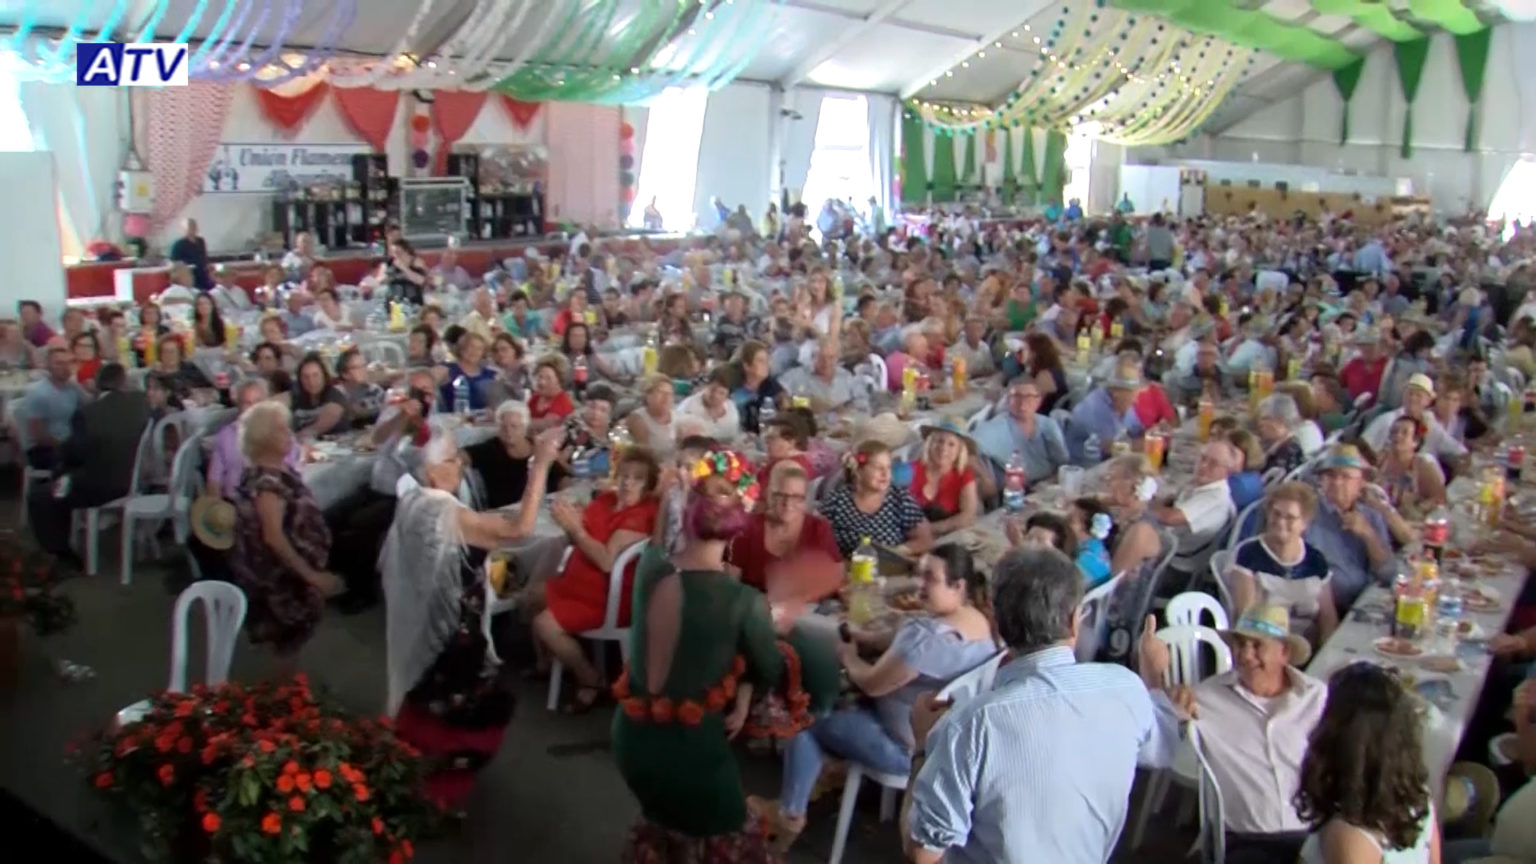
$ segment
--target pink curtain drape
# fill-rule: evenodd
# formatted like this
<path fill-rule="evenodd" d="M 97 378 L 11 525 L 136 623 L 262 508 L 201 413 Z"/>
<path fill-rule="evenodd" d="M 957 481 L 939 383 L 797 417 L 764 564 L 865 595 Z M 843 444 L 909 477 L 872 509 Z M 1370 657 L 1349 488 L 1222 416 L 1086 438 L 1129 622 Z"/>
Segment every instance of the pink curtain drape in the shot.
<path fill-rule="evenodd" d="M 375 152 L 385 152 L 389 133 L 393 127 L 400 96 L 400 90 L 382 90 L 366 87 L 352 88 L 332 87 L 334 101 L 349 128 L 372 146 Z"/>
<path fill-rule="evenodd" d="M 431 115 L 438 139 L 433 162 L 433 174 L 439 176 L 446 172 L 447 158 L 453 144 L 465 135 L 474 122 L 487 99 L 487 91 L 458 91 L 438 90 L 433 93 L 434 100 L 431 105 Z"/>
<path fill-rule="evenodd" d="M 205 173 L 216 152 L 231 104 L 234 84 L 195 82 L 188 86 L 147 89 L 135 93 L 136 109 L 145 112 L 145 132 L 139 151 L 155 182 L 155 201 L 150 217 L 150 231 L 155 232 L 172 222 L 202 190 Z"/>
<path fill-rule="evenodd" d="M 551 221 L 574 221 L 606 228 L 618 228 L 620 196 L 619 171 L 620 111 L 618 107 L 565 102 L 548 102 L 545 107 L 546 139 L 550 155 L 546 210 Z"/>

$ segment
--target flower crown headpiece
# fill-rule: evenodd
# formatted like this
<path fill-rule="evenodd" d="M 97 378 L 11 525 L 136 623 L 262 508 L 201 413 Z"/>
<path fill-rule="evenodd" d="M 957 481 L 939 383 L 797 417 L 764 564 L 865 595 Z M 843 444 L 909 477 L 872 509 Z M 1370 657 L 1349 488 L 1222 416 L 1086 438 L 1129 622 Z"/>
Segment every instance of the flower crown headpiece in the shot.
<path fill-rule="evenodd" d="M 755 471 L 752 466 L 737 453 L 729 450 L 715 450 L 706 452 L 694 465 L 692 472 L 692 485 L 697 489 L 706 478 L 713 476 L 721 476 L 734 485 L 734 490 L 749 510 L 759 498 L 760 490 Z"/>

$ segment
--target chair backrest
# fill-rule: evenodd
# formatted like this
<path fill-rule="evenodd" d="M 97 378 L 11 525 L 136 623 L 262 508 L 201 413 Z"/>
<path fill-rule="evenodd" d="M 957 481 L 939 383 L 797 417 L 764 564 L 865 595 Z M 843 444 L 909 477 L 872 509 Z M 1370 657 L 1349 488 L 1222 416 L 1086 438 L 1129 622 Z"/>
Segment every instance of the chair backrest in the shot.
<path fill-rule="evenodd" d="M 992 411 L 992 405 L 988 403 L 968 418 L 965 425 L 965 429 L 968 434 L 974 434 L 979 427 L 990 418 Z"/>
<path fill-rule="evenodd" d="M 203 435 L 192 435 L 185 438 L 178 449 L 172 464 L 172 470 L 168 490 L 173 528 L 178 543 L 185 544 L 190 533 L 189 506 L 181 506 L 177 503 L 183 498 L 190 499 L 196 495 L 196 489 L 200 485 L 199 468 L 203 454 Z"/>
<path fill-rule="evenodd" d="M 1197 724 L 1185 723 L 1185 730 L 1198 764 L 1197 796 L 1199 811 L 1199 842 L 1202 864 L 1225 864 L 1225 827 L 1224 804 L 1220 787 L 1204 751 Z"/>
<path fill-rule="evenodd" d="M 1078 626 L 1078 635 L 1074 649 L 1078 662 L 1091 662 L 1096 656 L 1105 635 L 1111 597 L 1126 575 L 1120 573 L 1086 593 L 1077 610 Z"/>
<path fill-rule="evenodd" d="M 620 626 L 618 622 L 621 601 L 624 594 L 624 573 L 638 558 L 645 548 L 648 541 L 641 540 L 621 551 L 615 559 L 611 569 L 604 621 L 602 630 L 611 633 L 617 630 Z M 562 559 L 562 572 L 565 563 Z"/>
<path fill-rule="evenodd" d="M 1222 604 L 1210 595 L 1201 591 L 1186 591 L 1172 598 L 1165 611 L 1167 622 L 1170 627 L 1183 626 L 1209 626 L 1218 631 L 1227 629 L 1229 625 L 1228 615 Z M 1215 570 L 1217 556 L 1226 556 L 1230 554 L 1224 551 L 1212 557 L 1212 569 Z M 1209 616 L 1210 624 L 1204 619 Z"/>
<path fill-rule="evenodd" d="M 188 618 L 193 602 L 203 601 L 207 636 L 207 661 L 203 680 L 209 685 L 217 685 L 226 681 L 236 642 L 247 610 L 247 598 L 239 587 L 227 582 L 207 580 L 194 583 L 180 594 L 173 610 L 172 655 L 168 691 L 185 693 L 188 652 L 187 637 Z"/>
<path fill-rule="evenodd" d="M 954 705 L 958 705 L 970 700 L 980 693 L 990 690 L 998 670 L 1009 653 L 1005 649 L 998 651 L 987 660 L 952 680 L 940 691 L 937 698 L 942 701 L 947 701 Z"/>
<path fill-rule="evenodd" d="M 402 368 L 406 362 L 406 356 L 404 348 L 396 342 L 385 340 L 376 340 L 360 343 L 359 348 L 368 363 L 380 362 L 395 368 Z"/>
<path fill-rule="evenodd" d="M 1215 657 L 1215 668 L 1213 674 L 1222 674 L 1231 670 L 1233 663 L 1230 648 L 1214 629 L 1202 626 L 1178 626 L 1164 628 L 1156 632 L 1156 637 L 1168 645 L 1172 661 L 1168 672 L 1169 684 L 1194 686 L 1202 681 L 1200 658 L 1200 647 L 1203 643 L 1211 648 Z"/>
<path fill-rule="evenodd" d="M 889 388 L 889 377 L 887 365 L 883 357 L 878 354 L 870 353 L 869 359 L 875 378 L 875 391 L 880 392 L 887 392 Z"/>
<path fill-rule="evenodd" d="M 1210 566 L 1213 580 L 1215 584 L 1222 607 L 1226 611 L 1228 622 L 1240 612 L 1233 608 L 1233 603 L 1228 582 L 1228 572 L 1231 568 L 1235 555 L 1235 550 L 1221 550 L 1212 555 Z M 1176 623 L 1200 623 L 1199 621 Z"/>
<path fill-rule="evenodd" d="M 128 497 L 135 497 L 140 492 L 141 476 L 146 462 L 146 458 L 152 455 L 156 449 L 154 445 L 157 423 L 147 423 L 141 435 L 136 451 L 128 492 Z"/>
<path fill-rule="evenodd" d="M 1238 543 L 1250 535 L 1249 530 L 1255 528 L 1256 524 L 1250 525 L 1263 504 L 1265 499 L 1261 498 L 1246 506 L 1232 521 L 1223 548 L 1229 550 L 1234 549 Z"/>
<path fill-rule="evenodd" d="M 1276 466 L 1263 472 L 1261 476 L 1261 481 L 1264 488 L 1268 489 L 1281 482 L 1285 479 L 1287 473 L 1283 467 Z"/>

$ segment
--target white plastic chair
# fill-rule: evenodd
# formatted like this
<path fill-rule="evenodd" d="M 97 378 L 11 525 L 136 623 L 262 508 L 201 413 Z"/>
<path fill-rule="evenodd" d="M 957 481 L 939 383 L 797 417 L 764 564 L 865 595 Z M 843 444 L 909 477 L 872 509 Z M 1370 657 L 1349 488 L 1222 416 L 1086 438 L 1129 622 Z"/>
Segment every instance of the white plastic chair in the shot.
<path fill-rule="evenodd" d="M 950 702 L 952 707 L 962 704 L 991 689 L 997 673 L 1004 660 L 1009 656 L 1005 648 L 997 652 L 987 660 L 951 681 L 938 693 L 937 700 Z"/>
<path fill-rule="evenodd" d="M 86 574 L 94 576 L 99 572 L 99 538 L 101 531 L 101 518 L 102 512 L 119 509 L 136 494 L 146 454 L 153 451 L 157 424 L 146 424 L 137 447 L 127 496 L 95 507 L 74 511 L 71 521 L 77 525 L 83 522 Z"/>
<path fill-rule="evenodd" d="M 50 471 L 31 467 L 27 460 L 27 452 L 29 448 L 29 439 L 24 411 L 25 393 L 15 395 L 6 400 L 5 413 L 6 424 L 19 449 L 20 482 L 20 506 L 18 514 L 18 524 L 25 525 L 27 520 L 27 504 L 30 486 L 38 479 L 47 479 L 52 476 Z"/>
<path fill-rule="evenodd" d="M 1078 624 L 1078 636 L 1074 650 L 1077 662 L 1091 662 L 1097 654 L 1100 641 L 1100 625 L 1105 619 L 1109 600 L 1124 577 L 1122 572 L 1086 593 L 1077 610 Z"/>
<path fill-rule="evenodd" d="M 838 821 L 835 830 L 832 849 L 828 860 L 829 864 L 840 864 L 846 847 L 847 836 L 863 779 L 870 779 L 881 787 L 880 818 L 882 822 L 889 820 L 895 816 L 898 794 L 906 790 L 908 778 L 906 774 L 896 775 L 875 771 L 850 759 L 847 764 L 847 772 L 839 809 Z"/>
<path fill-rule="evenodd" d="M 1193 626 L 1208 626 L 1217 631 L 1226 630 L 1229 625 L 1229 619 L 1226 611 L 1216 599 L 1201 591 L 1189 591 L 1180 594 L 1171 599 L 1165 613 L 1169 627 Z M 1204 615 L 1209 615 L 1212 624 L 1205 625 Z M 1212 570 L 1216 570 L 1216 557 L 1213 555 Z M 1228 553 L 1217 553 L 1222 556 Z"/>
<path fill-rule="evenodd" d="M 190 534 L 189 514 L 192 488 L 196 485 L 196 468 L 202 455 L 202 435 L 192 435 L 183 439 L 174 457 L 170 481 L 166 493 L 137 494 L 138 480 L 134 479 L 131 495 L 122 503 L 123 517 L 121 532 L 121 584 L 131 584 L 131 572 L 134 559 L 133 550 L 136 522 L 162 522 L 167 519 L 172 519 L 178 544 L 185 548 Z M 154 435 L 158 438 L 171 418 L 167 417 L 155 426 Z M 192 556 L 188 553 L 195 579 L 201 575 Z"/>
<path fill-rule="evenodd" d="M 876 353 L 870 353 L 869 359 L 876 381 L 876 391 L 881 392 L 887 392 L 890 388 L 889 383 L 888 368 L 885 359 Z"/>
<path fill-rule="evenodd" d="M 1206 626 L 1166 626 L 1154 635 L 1169 647 L 1171 661 L 1167 676 L 1169 685 L 1196 686 L 1203 678 L 1200 673 L 1200 647 L 1202 643 L 1211 647 L 1215 656 L 1215 668 L 1213 674 L 1223 674 L 1231 670 L 1233 663 L 1230 648 L 1214 629 Z M 1193 779 L 1193 772 L 1180 765 L 1181 757 L 1177 757 L 1174 769 L 1154 771 L 1148 781 L 1132 837 L 1132 849 L 1138 848 L 1142 842 L 1147 824 L 1152 814 L 1161 809 L 1172 781 L 1175 777 L 1188 781 Z"/>
<path fill-rule="evenodd" d="M 1235 609 L 1227 579 L 1228 572 L 1231 568 L 1235 553 L 1230 550 L 1221 550 L 1213 553 L 1210 564 L 1213 578 L 1225 616 L 1222 620 L 1227 623 L 1241 611 Z M 1170 619 L 1169 624 L 1197 624 L 1202 622 L 1196 621 L 1185 621 L 1175 622 Z M 1224 629 L 1228 625 L 1224 623 L 1217 629 Z"/>
<path fill-rule="evenodd" d="M 618 625 L 618 621 L 621 599 L 624 592 L 624 573 L 630 564 L 636 561 L 648 543 L 642 539 L 619 553 L 611 570 L 603 626 L 576 635 L 580 638 L 595 641 L 618 641 L 624 661 L 628 661 L 630 627 Z M 553 711 L 558 707 L 563 665 L 556 657 L 552 662 L 547 703 L 547 710 Z M 599 671 L 603 672 L 604 660 L 600 645 L 595 661 Z"/>
<path fill-rule="evenodd" d="M 392 368 L 404 368 L 406 361 L 406 354 L 404 348 L 396 342 L 385 340 L 362 342 L 358 347 L 367 363 L 381 363 Z"/>
<path fill-rule="evenodd" d="M 964 427 L 966 432 L 973 435 L 980 426 L 989 419 L 992 413 L 992 405 L 988 403 L 968 418 Z"/>
<path fill-rule="evenodd" d="M 238 586 L 226 582 L 209 580 L 194 583 L 180 594 L 174 608 L 170 678 L 168 689 L 171 693 L 186 691 L 187 643 L 187 619 L 193 603 L 201 600 L 204 606 L 207 635 L 207 660 L 203 681 L 209 685 L 223 684 L 227 678 L 239 632 L 247 610 L 247 598 Z"/>
<path fill-rule="evenodd" d="M 486 577 L 483 581 L 485 612 L 482 616 L 482 632 L 486 640 L 488 656 L 494 664 L 499 666 L 502 662 L 495 649 L 491 624 L 495 615 L 515 610 L 519 606 L 516 594 L 503 597 L 497 594 L 489 578 L 490 562 L 488 558 L 485 567 Z M 574 548 L 568 546 L 564 551 L 555 572 L 557 574 L 562 572 Z"/>
<path fill-rule="evenodd" d="M 1222 548 L 1229 550 L 1234 549 L 1243 538 L 1242 534 L 1243 528 L 1250 516 L 1262 506 L 1264 499 L 1260 498 L 1259 500 L 1251 503 L 1238 513 L 1230 525 L 1225 544 Z"/>
<path fill-rule="evenodd" d="M 1199 834 L 1194 847 L 1199 851 L 1201 864 L 1225 864 L 1225 827 L 1224 804 L 1220 787 L 1204 752 L 1198 729 L 1195 723 L 1186 723 L 1185 729 L 1189 746 L 1196 761 L 1197 773 L 1196 789 L 1199 813 Z"/>

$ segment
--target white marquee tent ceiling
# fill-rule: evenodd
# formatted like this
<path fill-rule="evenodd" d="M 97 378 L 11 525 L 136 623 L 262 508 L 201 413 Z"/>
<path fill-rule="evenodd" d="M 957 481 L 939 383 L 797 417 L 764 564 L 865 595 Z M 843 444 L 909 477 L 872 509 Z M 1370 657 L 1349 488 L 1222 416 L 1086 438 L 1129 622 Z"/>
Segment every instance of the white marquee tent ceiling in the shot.
<path fill-rule="evenodd" d="M 746 67 L 740 78 L 789 86 L 800 84 L 892 93 L 934 101 L 998 103 L 1041 61 L 1037 38 L 1051 29 L 1067 4 L 1042 0 L 782 0 L 763 49 Z M 1222 109 L 1208 121 L 1206 129 L 1221 129 L 1274 100 L 1287 96 L 1327 72 L 1260 53 Z M 382 54 L 393 50 L 406 23 L 421 9 L 423 0 L 360 0 L 360 12 L 340 47 L 360 53 Z M 1203 0 L 1212 3 L 1233 2 L 1327 36 L 1361 52 L 1382 38 L 1350 18 L 1317 13 L 1311 0 Z M 64 29 L 78 11 L 91 10 L 91 20 L 105 21 L 116 0 L 0 0 L 0 23 L 15 22 L 27 7 L 42 11 L 38 26 Z M 431 15 L 420 35 L 418 53 L 426 53 L 444 41 L 469 14 L 477 0 L 434 0 Z M 334 4 L 310 0 L 288 42 L 295 47 L 311 44 L 325 25 Z M 197 0 L 172 0 L 156 35 L 169 38 L 199 5 Z M 1114 38 L 1115 25 L 1129 13 L 1107 7 L 1099 11 L 1104 23 L 1088 41 L 1098 43 Z M 1469 4 L 1491 20 L 1493 0 L 1477 0 Z M 1058 51 L 1083 43 L 1086 37 L 1067 35 L 1058 44 Z M 206 32 L 217 12 L 208 10 L 196 32 Z M 526 0 L 537 3 L 593 3 L 599 0 Z M 137 0 L 141 17 L 157 4 L 152 0 Z M 706 7 L 735 0 L 699 0 Z M 1069 0 L 1075 9 L 1094 0 Z M 215 11 L 224 5 L 215 0 L 207 6 Z M 1386 0 L 1400 6 L 1405 0 Z"/>

